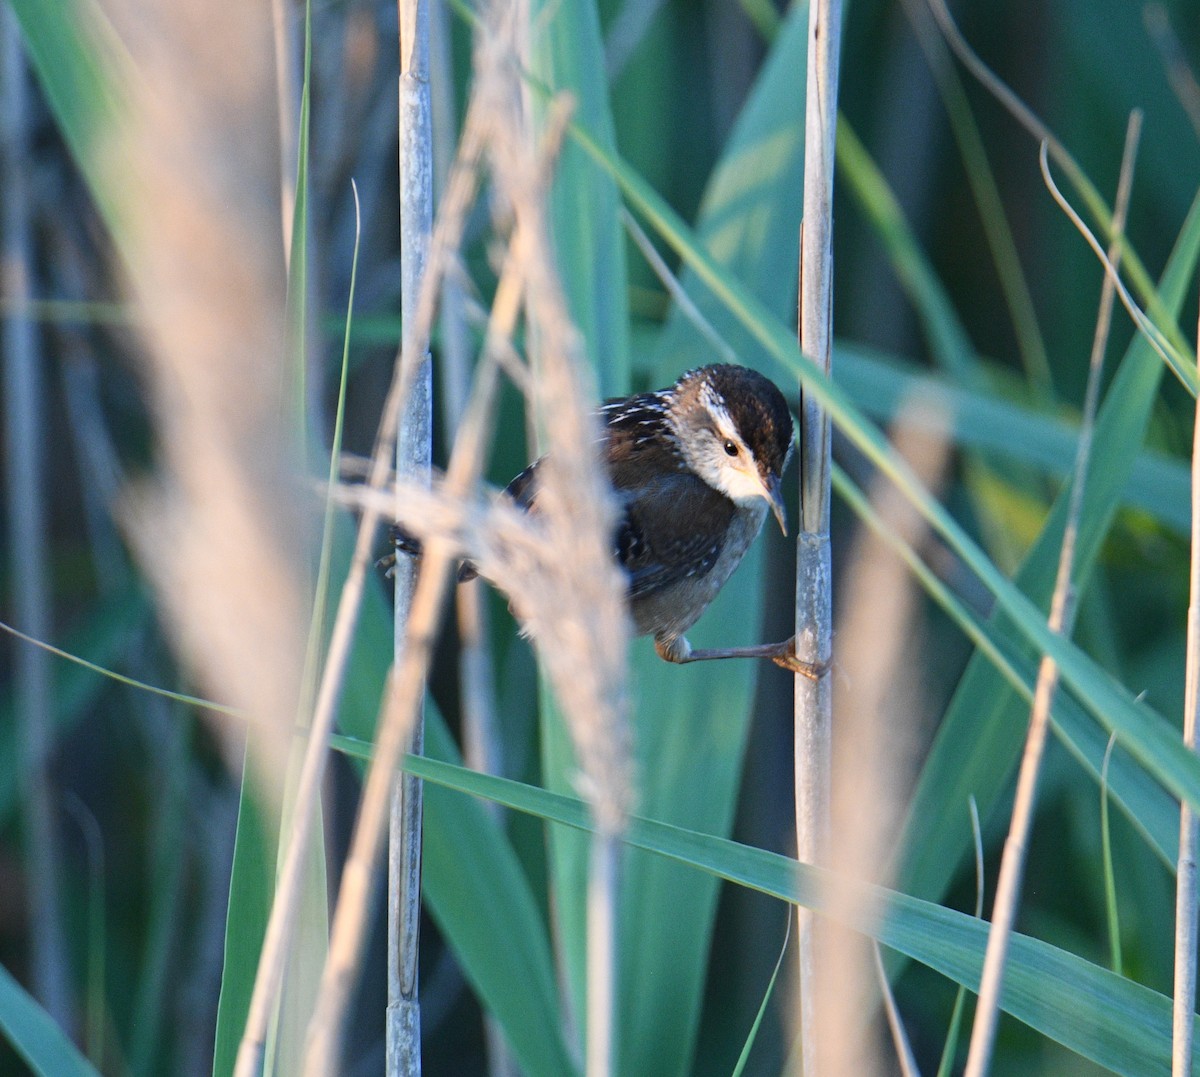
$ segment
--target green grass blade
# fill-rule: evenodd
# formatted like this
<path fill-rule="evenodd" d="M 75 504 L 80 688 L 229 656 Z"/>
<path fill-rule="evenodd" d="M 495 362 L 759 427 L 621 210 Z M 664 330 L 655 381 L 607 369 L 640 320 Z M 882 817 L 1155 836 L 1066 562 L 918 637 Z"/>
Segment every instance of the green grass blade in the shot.
<path fill-rule="evenodd" d="M 628 844 L 769 895 L 808 907 L 842 921 L 973 991 L 977 988 L 989 925 L 974 917 L 896 892 L 864 886 L 864 903 L 853 902 L 855 911 L 876 902 L 884 910 L 878 919 L 845 920 L 847 909 L 830 907 L 823 898 L 825 872 L 774 853 L 638 817 L 627 835 Z M 1154 1077 L 1170 1073 L 1171 1006 L 1168 998 L 1061 949 L 1023 935 L 1013 935 L 1002 1003 L 1004 1010 L 1056 1042 L 1114 1072 L 1135 1077 Z M 591 829 L 585 806 L 577 800 L 531 786 L 458 768 L 427 758 L 408 757 L 404 767 L 425 780 L 578 829 Z"/>
<path fill-rule="evenodd" d="M 1023 740 L 1027 708 L 999 685 L 993 670 L 977 656 L 968 666 L 925 763 L 910 813 L 899 885 L 904 891 L 929 897 L 941 895 L 966 851 L 966 833 L 949 819 L 945 806 L 959 803 L 973 791 L 986 818 L 1017 760 Z M 1141 337 L 1135 339 L 1115 376 L 1111 390 L 1099 414 L 1077 548 L 1075 587 L 1080 593 L 1093 568 L 1130 471 L 1130 463 L 1142 443 L 1146 422 L 1157 398 L 1163 366 Z M 1015 578 L 1016 586 L 1041 606 L 1049 603 L 1066 514 L 1067 493 L 1061 494 L 1038 540 Z M 1193 210 L 1165 276 L 1161 291 L 1169 309 L 1177 310 L 1195 264 L 1200 238 L 1200 214 Z M 1012 636 L 1015 630 L 1001 618 L 1000 634 Z"/>
<path fill-rule="evenodd" d="M 1108 779 L 1112 752 L 1117 740 L 1114 735 L 1109 739 L 1101 772 L 1100 790 L 1101 794 L 1101 834 L 1106 920 L 1111 956 L 1111 968 L 1116 975 L 1123 975 L 1119 913 L 1117 904 L 1108 804 L 1110 788 Z"/>
<path fill-rule="evenodd" d="M 624 239 L 617 212 L 619 200 L 615 182 L 577 146 L 565 140 L 554 166 L 546 206 L 561 281 L 574 324 L 579 331 L 601 396 L 614 396 L 630 392 L 629 311 Z M 536 0 L 530 6 L 529 73 L 553 94 L 569 92 L 574 101 L 574 116 L 584 121 L 606 147 L 615 148 L 615 132 L 605 75 L 605 57 L 598 10 L 594 0 L 563 4 L 556 0 Z M 578 835 L 560 832 L 549 835 L 557 940 L 577 1027 L 582 1027 L 586 965 L 586 911 L 588 848 Z M 551 788 L 572 790 L 577 768 L 573 745 L 544 676 L 539 689 L 543 781 Z M 544 95 L 532 98 L 535 130 L 544 131 L 550 106 Z M 539 361 L 535 339 L 532 353 L 535 369 Z"/>
<path fill-rule="evenodd" d="M 64 736 L 76 726 L 105 685 L 106 678 L 115 677 L 122 682 L 138 684 L 113 673 L 110 667 L 118 666 L 124 650 L 135 642 L 145 625 L 150 610 L 143 591 L 133 588 L 117 593 L 96 605 L 66 640 L 63 649 L 53 648 L 51 652 L 66 660 L 55 667 L 53 690 L 53 725 L 58 737 Z M 11 683 L 0 697 L 0 821 L 8 821 L 17 805 L 19 768 L 16 762 L 16 721 Z M 92 655 L 93 662 L 75 658 L 83 654 Z M 19 646 L 35 646 L 35 642 L 21 642 Z"/>
<path fill-rule="evenodd" d="M 733 1072 L 733 1077 L 738 1077 L 745 1072 L 753 1046 L 770 1001 L 773 996 L 779 973 L 787 953 L 790 936 L 791 918 L 789 914 L 785 936 L 781 950 L 755 1018 Z"/>
<path fill-rule="evenodd" d="M 1038 663 L 1012 646 L 1011 641 L 998 632 L 995 622 L 983 622 L 967 609 L 911 548 L 881 522 L 868 498 L 836 464 L 832 475 L 836 492 L 856 514 L 905 561 L 926 591 L 977 648 L 980 657 L 1017 694 L 1026 708 L 1032 704 Z M 1178 844 L 1178 803 L 1148 773 L 1122 752 L 1110 766 L 1110 788 L 1114 799 L 1165 865 L 1171 867 Z M 1058 693 L 1051 716 L 1055 734 L 1090 774 L 1099 778 L 1105 766 L 1107 740 L 1103 730 L 1068 693 Z M 979 749 L 984 759 L 991 757 L 991 744 L 986 743 Z M 948 793 L 945 801 L 948 813 L 955 802 Z M 964 794 L 969 801 L 975 794 L 969 789 Z M 979 736 L 986 738 L 990 730 L 982 729 Z"/>
<path fill-rule="evenodd" d="M 0 965 L 0 1031 L 34 1073 L 46 1077 L 98 1077 L 98 1073 L 70 1041 L 58 1025 L 20 985 L 7 969 Z"/>
<path fill-rule="evenodd" d="M 807 6 L 799 3 L 792 8 L 739 117 L 703 197 L 697 228 L 712 256 L 748 280 L 757 298 L 782 316 L 794 308 L 803 147 L 802 117 L 786 104 L 803 98 L 807 53 Z M 636 738 L 641 810 L 658 818 L 726 835 L 732 827 L 757 674 L 754 663 L 704 663 L 681 670 L 663 663 L 645 640 L 637 642 L 632 653 L 638 704 Z M 716 880 L 634 850 L 626 858 L 622 917 L 621 1028 L 624 1072 L 691 1073 L 719 886 Z M 737 646 L 761 641 L 763 544 L 756 543 L 689 636 L 695 646 Z M 709 342 L 679 310 L 672 310 L 650 358 L 654 386 L 668 384 L 684 369 L 716 357 Z M 693 273 L 683 272 L 680 283 L 746 364 L 766 368 L 762 350 Z"/>
<path fill-rule="evenodd" d="M 49 5 L 37 0 L 8 0 L 20 24 L 24 43 L 42 90 L 71 153 L 86 178 L 93 197 L 109 225 L 119 237 L 119 201 L 105 183 L 96 152 L 106 132 L 113 130 L 128 112 L 115 71 L 126 56 L 98 6 L 91 0 L 63 0 Z"/>
<path fill-rule="evenodd" d="M 423 874 L 423 898 L 485 1010 L 495 1015 L 522 1069 L 532 1077 L 561 1077 L 577 1071 L 566 1045 L 547 930 L 527 879 L 505 831 L 481 807 L 429 785 L 425 790 Z M 339 747 L 357 744 L 362 758 L 370 741 L 391 656 L 392 618 L 381 588 L 367 588 L 339 715 L 341 727 L 353 740 L 338 738 Z M 432 699 L 426 699 L 426 752 L 429 757 L 458 761 L 459 755 Z M 338 514 L 334 565 L 348 563 L 353 542 L 352 523 L 344 514 Z"/>
<path fill-rule="evenodd" d="M 213 1077 L 228 1077 L 233 1073 L 239 1044 L 246 1019 L 274 889 L 274 866 L 277 854 L 278 819 L 263 818 L 260 801 L 254 794 L 251 762 L 248 758 L 243 770 L 230 883 L 230 895 L 224 942 L 224 954 L 214 1047 Z"/>
<path fill-rule="evenodd" d="M 918 483 L 907 466 L 893 455 L 883 435 L 860 414 L 848 397 L 801 356 L 791 331 L 771 316 L 741 285 L 699 247 L 673 210 L 622 161 L 607 154 L 582 130 L 573 126 L 572 135 L 614 173 L 627 197 L 754 333 L 780 367 L 801 378 L 807 391 L 826 408 L 837 427 L 899 490 L 955 552 L 1009 616 L 1022 639 L 1057 661 L 1064 681 L 1107 730 L 1118 730 L 1124 744 L 1168 789 L 1193 803 L 1200 802 L 1200 768 L 1179 743 L 1168 722 L 1132 696 L 1071 643 L 1050 632 L 1039 609 L 1005 577 L 946 510 Z M 1200 251 L 1200 200 L 1189 215 L 1170 266 L 1164 296 L 1178 300 L 1184 280 Z M 1125 409 L 1115 416 L 1108 410 L 1116 443 L 1131 457 L 1139 444 L 1145 418 Z M 1096 491 L 1112 486 L 1110 474 L 1097 463 L 1085 502 L 1084 521 L 1097 532 Z M 1162 366 L 1155 361 L 1153 369 L 1136 369 L 1134 375 L 1159 380 Z M 1096 460 L 1114 445 L 1105 442 L 1098 428 Z M 1117 489 L 1123 485 L 1122 469 L 1128 461 L 1114 460 L 1111 469 L 1118 476 Z M 1134 355 L 1149 347 L 1139 337 L 1131 348 Z"/>
<path fill-rule="evenodd" d="M 931 404 L 944 431 L 957 447 L 979 451 L 987 461 L 1010 460 L 1030 465 L 1062 479 L 1069 475 L 1078 435 L 1077 425 L 1056 415 L 1050 415 L 996 393 L 958 387 L 907 362 L 850 342 L 835 342 L 834 379 L 869 416 L 881 422 L 891 422 L 906 402 L 918 398 Z M 1120 496 L 1123 506 L 1142 510 L 1181 535 L 1191 527 L 1188 506 L 1190 479 L 1187 464 L 1144 448 L 1137 453 Z M 921 421 L 909 411 L 909 421 Z"/>
<path fill-rule="evenodd" d="M 975 350 L 953 307 L 947 294 L 912 232 L 893 193 L 848 122 L 839 117 L 836 146 L 839 175 L 847 180 L 848 188 L 863 209 L 888 253 L 900 283 L 909 297 L 919 317 L 935 361 L 959 383 L 976 388 L 982 388 L 976 363 Z"/>
<path fill-rule="evenodd" d="M 923 5 L 911 4 L 906 9 L 938 87 L 970 185 L 1009 312 L 1028 380 L 1042 400 L 1052 399 L 1053 387 L 1050 366 L 1028 283 L 1021 266 L 1013 234 L 987 154 L 985 142 L 973 115 L 967 95 L 944 42 Z"/>

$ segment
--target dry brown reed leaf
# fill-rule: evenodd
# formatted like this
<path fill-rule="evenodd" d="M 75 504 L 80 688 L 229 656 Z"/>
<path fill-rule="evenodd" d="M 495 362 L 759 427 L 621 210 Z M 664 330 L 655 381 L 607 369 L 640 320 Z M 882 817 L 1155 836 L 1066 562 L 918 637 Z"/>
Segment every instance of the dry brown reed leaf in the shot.
<path fill-rule="evenodd" d="M 829 847 L 830 903 L 848 913 L 844 922 L 869 922 L 883 910 L 861 907 L 867 892 L 855 883 L 887 884 L 880 867 L 889 863 L 913 770 L 920 729 L 920 690 L 914 662 L 914 641 L 920 638 L 920 594 L 902 561 L 883 540 L 864 527 L 845 570 L 838 628 L 832 786 L 832 839 Z M 879 1028 L 864 1036 L 865 1015 L 874 1012 L 879 995 L 874 945 L 868 937 L 828 921 L 819 946 L 818 1045 L 822 1073 L 870 1075 L 889 1072 Z M 937 489 L 948 458 L 945 424 L 918 402 L 900 412 L 892 435 L 897 451 L 906 458 L 926 488 Z M 928 528 L 903 495 L 886 481 L 879 480 L 870 493 L 875 509 L 887 528 L 913 548 L 920 548 Z"/>
<path fill-rule="evenodd" d="M 247 714 L 266 764 L 259 776 L 277 795 L 283 757 L 296 711 L 306 618 L 299 572 L 302 533 L 286 400 L 283 267 L 279 224 L 278 139 L 269 13 L 263 5 L 217 5 L 188 0 L 157 3 L 109 0 L 107 11 L 129 52 L 130 70 L 112 73 L 126 82 L 131 109 L 98 152 L 120 207 L 127 282 L 145 316 L 145 372 L 157 428 L 158 476 L 126 498 L 124 519 L 184 658 L 208 692 Z"/>
<path fill-rule="evenodd" d="M 510 203 L 522 238 L 522 273 L 526 283 L 526 316 L 532 343 L 532 416 L 543 436 L 544 459 L 539 468 L 538 522 L 546 541 L 542 558 L 511 558 L 506 575 L 495 580 L 514 597 L 562 708 L 581 769 L 579 786 L 603 832 L 620 833 L 633 803 L 632 749 L 625 675 L 630 626 L 625 600 L 626 583 L 610 552 L 617 507 L 599 458 L 596 421 L 583 380 L 587 368 L 583 342 L 573 324 L 555 268 L 554 250 L 545 214 L 546 171 L 539 165 L 520 103 L 523 88 L 509 57 L 515 55 L 501 32 L 479 38 L 477 70 L 490 72 L 489 98 L 500 126 L 517 137 L 496 138 L 489 148 L 494 176 Z M 550 138 L 567 120 L 562 100 L 552 107 L 547 126 Z"/>

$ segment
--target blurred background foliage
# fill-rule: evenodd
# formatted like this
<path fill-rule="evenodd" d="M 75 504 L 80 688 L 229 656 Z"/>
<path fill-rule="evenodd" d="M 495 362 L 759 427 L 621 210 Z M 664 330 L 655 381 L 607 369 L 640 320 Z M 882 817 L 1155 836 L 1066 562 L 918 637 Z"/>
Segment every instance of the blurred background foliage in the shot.
<path fill-rule="evenodd" d="M 847 7 L 841 85 L 844 124 L 879 170 L 968 343 L 962 367 L 938 365 L 937 332 L 905 279 L 920 259 L 888 245 L 858 183 L 841 173 L 835 197 L 835 370 L 874 417 L 889 420 L 897 404 L 884 390 L 887 371 L 926 372 L 999 408 L 968 435 L 942 497 L 1006 572 L 1017 570 L 1060 487 L 1083 389 L 1102 275 L 1095 259 L 1044 190 L 1034 142 L 987 93 L 960 73 L 962 99 L 979 133 L 1032 300 L 1042 345 L 1015 328 L 944 100 L 911 18 L 928 32 L 928 14 L 916 1 L 858 0 Z M 49 795 L 58 846 L 68 1028 L 108 1073 L 210 1072 L 239 784 L 237 749 L 221 742 L 198 711 L 52 659 Z M 113 511 L 124 485 L 151 468 L 156 454 L 136 360 L 138 311 L 123 300 L 111 240 L 52 111 L 29 74 L 28 222 L 33 241 L 32 305 L 0 295 L 0 317 L 29 310 L 35 321 L 45 405 L 38 430 L 49 594 L 47 641 L 135 679 L 186 689 Z M 309 239 L 315 303 L 310 351 L 315 429 L 329 428 L 354 246 L 352 177 L 362 200 L 362 239 L 351 343 L 345 450 L 369 453 L 399 334 L 395 4 L 370 0 L 319 0 L 314 6 Z M 1112 197 L 1128 111 L 1146 113 L 1127 233 L 1154 278 L 1162 271 L 1196 191 L 1200 144 L 1138 5 L 1127 0 L 1062 0 L 1054 4 L 962 0 L 954 9 L 965 37 L 1066 144 L 1101 191 Z M 618 151 L 688 222 L 696 220 L 714 172 L 786 23 L 772 0 L 598 0 L 609 65 L 609 101 Z M 1153 452 L 1112 525 L 1084 597 L 1076 639 L 1122 682 L 1171 719 L 1180 714 L 1187 587 L 1186 460 L 1191 437 L 1192 398 L 1168 375 L 1154 401 L 1145 441 Z M 1098 787 L 1055 741 L 1044 773 L 1019 929 L 1107 966 Z M 717 906 L 696 1043 L 663 1068 L 730 1073 L 783 942 L 784 906 L 726 885 Z M 746 843 L 787 853 L 792 822 L 790 678 L 770 667 L 757 671 L 733 834 Z M 1170 992 L 1172 876 L 1135 828 L 1118 812 L 1112 829 L 1125 973 L 1158 991 Z M 0 643 L 0 962 L 28 987 L 30 928 L 14 680 L 19 641 Z M 426 1072 L 484 1073 L 486 1049 L 478 1002 L 432 922 L 423 949 Z M 534 663 L 498 599 L 490 609 L 505 774 L 538 780 Z M 631 388 L 656 387 L 704 355 L 662 334 L 670 303 L 660 282 L 631 244 L 627 245 Z M 920 760 L 971 656 L 964 636 L 931 605 L 910 649 L 922 688 Z M 936 1069 L 956 989 L 946 979 L 913 964 L 897 980 L 900 1005 L 925 1073 Z M 997 1074 L 1085 1074 L 1101 1070 L 1013 1020 L 1002 1022 Z M 789 543 L 767 534 L 764 547 L 762 639 L 787 635 L 792 593 Z M 351 1073 L 380 1072 L 383 958 L 365 972 Z M 501 485 L 528 460 L 519 396 L 511 391 L 504 401 L 489 477 Z M 778 994 L 753 1052 L 751 1073 L 779 1072 L 789 1051 L 787 1001 Z M 547 904 L 542 825 L 516 814 L 506 824 L 539 903 Z M 471 280 L 485 300 L 494 282 L 487 201 L 473 213 L 465 252 Z M 339 759 L 330 789 L 329 842 L 335 862 L 352 822 L 355 770 Z M 461 113 L 470 75 L 470 28 L 450 10 L 439 23 Z M 452 729 L 460 711 L 454 632 L 446 630 L 430 690 Z M 0 617 L 15 622 L 12 504 L 1 506 Z M 1166 6 L 1185 60 L 1200 62 L 1200 8 L 1184 0 Z M 1010 794 L 1002 791 L 983 816 L 987 879 L 994 881 Z M 946 904 L 973 909 L 976 882 L 970 858 L 953 848 Z M 843 564 L 856 524 L 835 502 L 835 564 Z M 988 598 L 935 552 L 933 562 L 983 612 Z M 1133 333 L 1118 312 L 1108 356 L 1121 356 Z M 834 443 L 843 466 L 865 481 L 867 469 L 850 447 Z M 1190 285 L 1179 320 L 1189 340 L 1197 301 Z M 771 105 L 800 124 L 802 95 Z M 792 232 L 768 236 L 771 249 L 795 247 Z M 435 459 L 445 461 L 446 433 L 439 414 Z M 0 1072 L 21 1064 L 0 1046 Z M 794 295 L 794 278 L 766 282 Z M 1032 434 L 1016 419 L 1045 419 Z"/>

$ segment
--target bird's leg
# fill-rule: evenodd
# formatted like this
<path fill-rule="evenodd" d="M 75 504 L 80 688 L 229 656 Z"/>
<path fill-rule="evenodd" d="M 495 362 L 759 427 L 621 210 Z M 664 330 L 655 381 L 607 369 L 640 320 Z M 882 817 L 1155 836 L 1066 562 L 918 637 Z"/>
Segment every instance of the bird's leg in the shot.
<path fill-rule="evenodd" d="M 757 645 L 739 648 L 694 650 L 684 636 L 664 637 L 655 638 L 655 648 L 660 657 L 669 662 L 683 664 L 692 662 L 732 658 L 768 658 L 783 668 L 812 680 L 818 680 L 829 668 L 829 662 L 812 663 L 801 660 L 795 652 L 795 637 L 779 643 Z"/>

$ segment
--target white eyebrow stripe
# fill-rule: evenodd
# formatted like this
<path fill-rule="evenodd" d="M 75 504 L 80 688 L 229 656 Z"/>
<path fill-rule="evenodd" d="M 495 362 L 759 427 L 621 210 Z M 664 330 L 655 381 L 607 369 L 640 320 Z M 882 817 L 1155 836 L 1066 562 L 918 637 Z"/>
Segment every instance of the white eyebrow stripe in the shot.
<path fill-rule="evenodd" d="M 701 398 L 702 402 L 716 422 L 720 434 L 724 438 L 734 442 L 741 449 L 745 452 L 748 459 L 750 455 L 748 447 L 739 433 L 723 401 L 709 386 L 705 385 L 701 389 Z"/>

